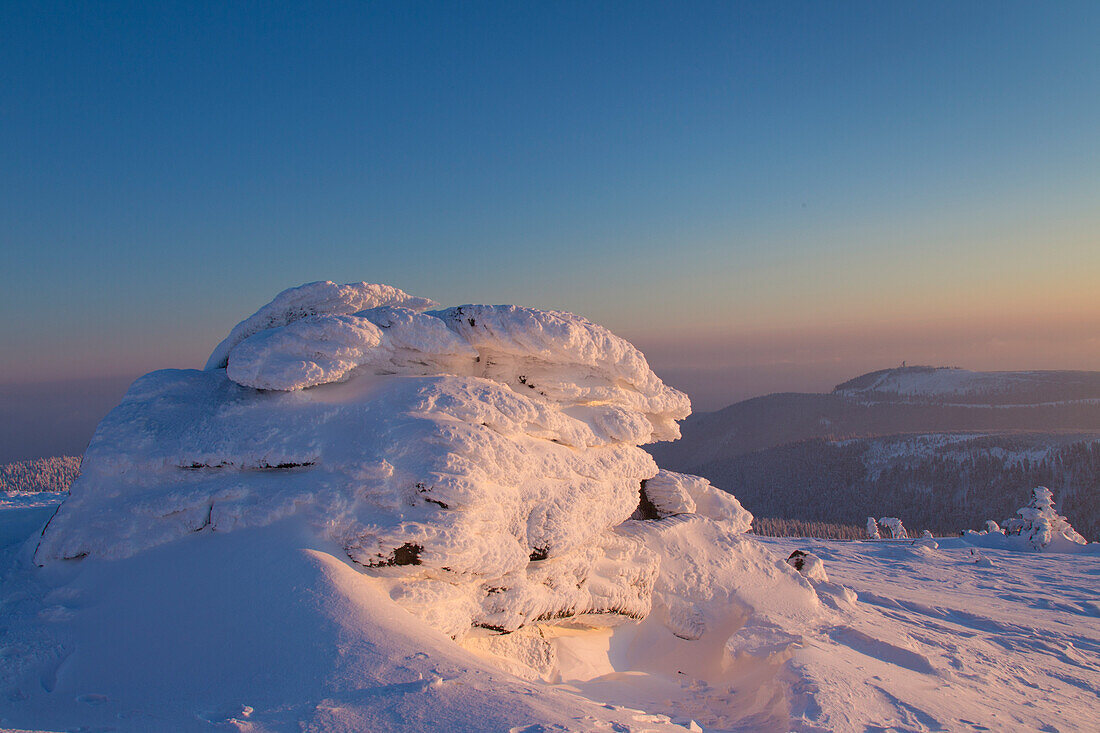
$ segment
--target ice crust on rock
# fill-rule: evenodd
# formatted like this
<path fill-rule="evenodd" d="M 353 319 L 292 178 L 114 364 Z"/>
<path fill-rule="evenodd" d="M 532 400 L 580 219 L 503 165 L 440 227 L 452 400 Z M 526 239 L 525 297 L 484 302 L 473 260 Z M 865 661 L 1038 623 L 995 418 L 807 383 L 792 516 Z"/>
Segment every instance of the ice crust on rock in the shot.
<path fill-rule="evenodd" d="M 54 568 L 2 568 L 8 664 L 0 666 L 0 717 L 15 727 L 151 729 L 219 726 L 263 730 L 678 730 L 777 730 L 954 729 L 963 716 L 988 729 L 1003 723 L 1003 700 L 1020 697 L 1011 714 L 1026 728 L 1046 714 L 1067 727 L 1094 700 L 1095 686 L 1078 684 L 1096 669 L 1088 654 L 1096 634 L 1066 635 L 1099 615 L 1088 585 L 1096 563 L 1066 564 L 1066 581 L 1032 557 L 1020 583 L 1002 585 L 1015 569 L 998 553 L 996 568 L 964 539 L 845 543 L 755 537 L 741 503 L 698 477 L 660 470 L 637 445 L 673 434 L 688 400 L 658 381 L 634 347 L 576 316 L 505 306 L 466 306 L 437 311 L 353 302 L 329 312 L 314 306 L 272 317 L 227 349 L 227 369 L 157 371 L 138 380 L 97 430 L 71 494 L 40 536 L 52 506 L 42 506 L 19 556 Z M 992 637 L 1043 677 L 1044 708 L 1003 673 L 1005 658 L 989 652 Z M 1047 493 L 1019 517 L 1033 529 L 1063 530 Z M 1021 618 L 1048 614 L 1047 638 L 1021 625 Z M 982 540 L 1026 544 L 1022 536 L 985 535 Z M 956 583 L 959 573 L 981 573 L 981 584 Z M 960 621 L 984 634 L 959 636 Z"/>
<path fill-rule="evenodd" d="M 691 412 L 686 395 L 666 386 L 652 371 L 640 351 L 606 329 L 576 315 L 514 306 L 469 305 L 425 313 L 390 305 L 344 314 L 327 300 L 321 304 L 338 312 L 309 313 L 292 319 L 281 307 L 268 314 L 269 305 L 237 327 L 226 343 L 232 341 L 225 358 L 228 375 L 234 382 L 257 389 L 291 391 L 348 379 L 355 371 L 379 374 L 444 374 L 479 377 L 510 386 L 540 402 L 553 404 L 570 417 L 587 424 L 604 441 L 639 444 L 679 438 L 678 422 Z M 218 347 L 208 366 L 221 363 Z M 318 306 L 296 310 L 293 314 L 324 309 Z M 255 326 L 258 322 L 274 324 L 260 330 Z"/>
<path fill-rule="evenodd" d="M 382 285 L 326 283 L 290 289 L 236 327 L 215 351 L 206 371 L 164 370 L 141 377 L 97 429 L 69 499 L 46 529 L 36 553 L 37 562 L 79 557 L 124 558 L 198 532 L 225 532 L 299 517 L 359 566 L 385 580 L 392 598 L 455 638 L 476 627 L 509 632 L 535 622 L 586 616 L 594 624 L 648 615 L 660 559 L 640 538 L 617 529 L 638 509 L 643 480 L 664 488 L 664 515 L 694 512 L 721 522 L 730 532 L 746 531 L 752 519 L 736 500 L 699 478 L 659 471 L 640 444 L 679 436 L 676 422 L 691 412 L 686 396 L 662 384 L 635 346 L 577 315 L 510 306 L 466 306 L 422 313 L 429 302 Z"/>

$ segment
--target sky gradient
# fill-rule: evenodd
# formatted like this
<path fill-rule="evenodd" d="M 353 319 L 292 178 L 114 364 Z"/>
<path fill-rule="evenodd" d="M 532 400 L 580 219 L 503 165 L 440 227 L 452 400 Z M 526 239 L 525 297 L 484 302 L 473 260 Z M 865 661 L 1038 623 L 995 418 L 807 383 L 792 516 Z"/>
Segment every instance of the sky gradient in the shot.
<path fill-rule="evenodd" d="M 313 280 L 385 282 L 444 303 L 509 302 L 579 312 L 637 343 L 659 373 L 691 393 L 702 410 L 768 391 L 825 389 L 858 373 L 907 361 L 988 369 L 1100 367 L 1100 3 L 464 3 L 25 3 L 0 4 L 0 311 L 0 410 L 16 415 L 12 396 L 28 383 L 57 396 L 97 378 L 95 391 L 159 367 L 198 367 L 231 327 L 284 288 Z"/>

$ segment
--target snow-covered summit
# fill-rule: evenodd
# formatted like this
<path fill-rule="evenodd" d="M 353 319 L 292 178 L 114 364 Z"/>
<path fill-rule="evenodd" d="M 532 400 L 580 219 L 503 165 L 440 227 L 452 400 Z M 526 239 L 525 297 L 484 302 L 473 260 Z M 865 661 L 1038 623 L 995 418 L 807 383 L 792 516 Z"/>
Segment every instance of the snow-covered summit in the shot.
<path fill-rule="evenodd" d="M 1093 372 L 1053 371 L 979 372 L 953 367 L 908 366 L 871 372 L 836 386 L 833 394 L 871 400 L 957 402 L 965 404 L 1029 404 L 1100 399 L 1100 374 Z"/>

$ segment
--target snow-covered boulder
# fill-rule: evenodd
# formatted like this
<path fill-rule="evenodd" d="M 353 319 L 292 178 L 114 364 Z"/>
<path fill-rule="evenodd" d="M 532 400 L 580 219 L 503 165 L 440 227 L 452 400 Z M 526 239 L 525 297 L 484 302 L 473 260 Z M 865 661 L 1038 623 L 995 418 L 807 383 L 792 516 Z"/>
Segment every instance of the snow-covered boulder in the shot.
<path fill-rule="evenodd" d="M 733 495 L 714 488 L 707 479 L 697 476 L 669 471 L 662 469 L 655 476 L 642 482 L 640 505 L 633 518 L 638 519 L 655 519 L 684 514 L 696 514 L 723 523 L 728 530 L 735 533 L 749 532 L 753 517 Z"/>
<path fill-rule="evenodd" d="M 824 568 L 824 564 L 820 557 L 813 553 L 802 550 L 794 550 L 785 562 L 792 567 L 809 580 L 819 582 L 828 582 L 828 578 Z"/>
<path fill-rule="evenodd" d="M 661 472 L 639 445 L 679 437 L 677 422 L 691 412 L 687 396 L 663 384 L 633 345 L 577 315 L 510 306 L 466 306 L 425 312 L 432 302 L 383 285 L 315 283 L 285 291 L 235 328 L 211 355 L 207 370 L 163 370 L 139 378 L 97 429 L 69 498 L 45 531 L 35 557 L 39 563 L 78 557 L 124 558 L 198 532 L 224 532 L 296 518 L 388 585 L 391 597 L 452 636 L 463 636 L 472 626 L 508 632 L 536 621 L 585 616 L 592 621 L 645 617 L 650 609 L 660 558 L 646 543 L 620 527 L 640 506 L 643 481 L 661 506 L 660 516 L 696 513 L 734 533 L 748 530 L 752 518 L 735 499 L 696 477 Z"/>
<path fill-rule="evenodd" d="M 1037 550 L 1070 551 L 1087 543 L 1083 536 L 1076 532 L 1065 517 L 1057 513 L 1052 492 L 1048 488 L 1040 486 L 1032 489 L 1032 498 L 1029 504 L 1017 511 L 1018 517 L 1005 520 L 1003 529 L 1006 535 L 1020 537 Z"/>

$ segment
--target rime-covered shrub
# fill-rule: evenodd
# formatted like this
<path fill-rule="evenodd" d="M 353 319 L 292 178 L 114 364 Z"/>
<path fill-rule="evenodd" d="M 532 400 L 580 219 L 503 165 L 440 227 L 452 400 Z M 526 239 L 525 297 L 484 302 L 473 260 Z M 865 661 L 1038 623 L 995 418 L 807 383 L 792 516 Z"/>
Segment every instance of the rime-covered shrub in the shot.
<path fill-rule="evenodd" d="M 1051 549 L 1058 550 L 1068 545 L 1083 545 L 1087 542 L 1080 534 L 1076 532 L 1065 517 L 1057 513 L 1052 492 L 1048 488 L 1041 486 L 1033 489 L 1031 501 L 1016 512 L 1020 516 L 1004 520 L 1005 535 L 1021 537 L 1037 550 Z"/>
<path fill-rule="evenodd" d="M 878 520 L 878 524 L 885 530 L 886 539 L 908 539 L 908 535 L 901 520 L 895 517 L 883 517 Z"/>

